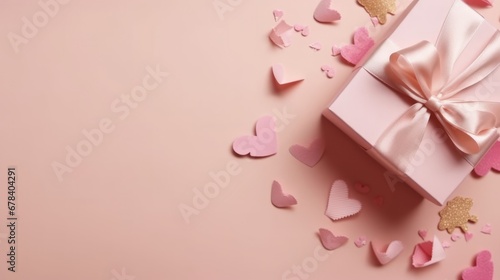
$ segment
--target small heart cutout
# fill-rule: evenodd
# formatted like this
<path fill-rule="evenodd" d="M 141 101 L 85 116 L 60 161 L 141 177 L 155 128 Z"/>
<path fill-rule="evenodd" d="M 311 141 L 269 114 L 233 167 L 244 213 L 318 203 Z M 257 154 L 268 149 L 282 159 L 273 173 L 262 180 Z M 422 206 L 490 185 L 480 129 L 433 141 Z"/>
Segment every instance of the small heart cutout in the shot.
<path fill-rule="evenodd" d="M 277 9 L 273 11 L 273 15 L 276 22 L 280 20 L 283 17 L 284 13 L 282 10 Z"/>
<path fill-rule="evenodd" d="M 361 236 L 357 238 L 354 243 L 356 247 L 360 248 L 366 245 L 367 243 L 367 238 L 365 236 Z"/>
<path fill-rule="evenodd" d="M 451 239 L 454 243 L 455 242 L 461 238 L 462 237 L 458 234 L 454 233 L 451 235 Z"/>
<path fill-rule="evenodd" d="M 463 271 L 462 276 L 463 280 L 493 280 L 494 266 L 491 260 L 491 254 L 489 250 L 484 250 L 477 254 L 476 259 L 476 266 L 467 269 Z"/>
<path fill-rule="evenodd" d="M 335 76 L 335 72 L 334 68 L 328 65 L 323 65 L 321 68 L 322 71 L 325 72 L 327 77 L 329 78 L 333 78 Z"/>
<path fill-rule="evenodd" d="M 371 190 L 370 186 L 369 186 L 358 182 L 353 185 L 355 186 L 353 186 L 356 191 L 363 194 L 368 194 Z"/>
<path fill-rule="evenodd" d="M 319 231 L 320 238 L 321 242 L 325 249 L 330 250 L 334 250 L 340 247 L 348 242 L 348 238 L 344 236 L 336 236 L 330 231 L 328 229 L 320 228 Z"/>
<path fill-rule="evenodd" d="M 321 43 L 317 42 L 315 42 L 311 44 L 310 43 L 309 47 L 314 50 L 317 51 L 321 50 L 322 46 Z"/>
<path fill-rule="evenodd" d="M 472 239 L 474 235 L 472 235 L 474 234 L 470 232 L 466 232 L 464 235 L 466 242 L 467 242 Z"/>
<path fill-rule="evenodd" d="M 319 22 L 322 23 L 330 23 L 341 19 L 341 16 L 339 12 L 331 8 L 332 4 L 332 0 L 321 0 L 317 7 L 316 8 L 314 14 L 314 19 Z"/>
<path fill-rule="evenodd" d="M 333 220 L 337 220 L 348 217 L 354 215 L 360 211 L 362 207 L 361 203 L 357 200 L 348 198 L 348 187 L 344 180 L 338 180 L 333 183 L 330 191 L 328 203 L 325 215 Z"/>
<path fill-rule="evenodd" d="M 376 256 L 380 263 L 380 264 L 384 265 L 395 259 L 404 249 L 404 246 L 402 242 L 398 240 L 395 240 L 390 243 L 385 251 L 377 249 L 373 242 L 372 243 L 372 248 Z"/>
<path fill-rule="evenodd" d="M 283 66 L 284 65 L 278 64 L 276 64 L 272 66 L 272 70 L 273 76 L 276 82 L 280 85 L 284 85 L 299 82 L 304 80 L 304 78 L 302 78 L 297 75 L 287 75 Z"/>
<path fill-rule="evenodd" d="M 281 186 L 279 182 L 275 181 L 274 180 L 272 184 L 271 195 L 271 201 L 274 206 L 278 208 L 284 208 L 292 206 L 297 204 L 297 201 L 293 195 L 284 193 Z"/>
<path fill-rule="evenodd" d="M 302 146 L 297 144 L 290 147 L 289 151 L 292 156 L 301 162 L 310 167 L 314 167 L 320 160 L 324 153 L 325 148 L 324 141 L 320 138 L 313 141 L 308 148 Z"/>
<path fill-rule="evenodd" d="M 482 227 L 481 232 L 485 234 L 491 234 L 492 232 L 492 228 L 491 224 L 486 224 L 486 225 Z"/>
<path fill-rule="evenodd" d="M 426 231 L 428 230 L 418 230 L 418 235 L 424 240 L 425 240 L 428 232 Z"/>
<path fill-rule="evenodd" d="M 357 65 L 366 54 L 375 44 L 372 38 L 369 37 L 368 31 L 365 27 L 361 27 L 356 30 L 354 34 L 354 45 L 348 45 L 341 47 L 341 55 L 345 60 L 354 65 Z"/>
<path fill-rule="evenodd" d="M 273 116 L 264 116 L 257 121 L 255 130 L 256 132 L 256 136 L 243 136 L 238 138 L 234 141 L 232 146 L 235 153 L 242 155 L 249 155 L 253 157 L 264 157 L 276 154 L 277 150 L 277 139 L 275 129 L 275 122 Z"/>

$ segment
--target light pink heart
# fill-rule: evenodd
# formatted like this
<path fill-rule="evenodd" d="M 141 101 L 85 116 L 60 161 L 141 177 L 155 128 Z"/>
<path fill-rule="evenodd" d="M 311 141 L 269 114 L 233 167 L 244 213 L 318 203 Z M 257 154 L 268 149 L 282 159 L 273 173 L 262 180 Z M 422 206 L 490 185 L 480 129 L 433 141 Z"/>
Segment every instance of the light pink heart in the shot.
<path fill-rule="evenodd" d="M 418 235 L 424 240 L 425 240 L 428 232 L 426 231 L 428 230 L 418 230 Z"/>
<path fill-rule="evenodd" d="M 315 43 L 312 43 L 308 46 L 312 49 L 316 51 L 317 51 L 321 50 L 322 46 L 321 43 L 317 42 L 313 42 Z"/>
<path fill-rule="evenodd" d="M 305 37 L 307 37 L 309 34 L 309 28 L 310 27 L 306 26 L 301 30 L 301 35 Z"/>
<path fill-rule="evenodd" d="M 314 12 L 314 16 L 315 20 L 321 23 L 330 23 L 341 19 L 341 16 L 339 12 L 331 8 L 332 4 L 332 0 L 321 0 L 316 8 Z"/>
<path fill-rule="evenodd" d="M 284 193 L 281 186 L 279 182 L 275 181 L 274 180 L 272 184 L 271 195 L 271 201 L 274 206 L 279 208 L 283 208 L 292 206 L 297 204 L 297 201 L 293 195 Z"/>
<path fill-rule="evenodd" d="M 402 242 L 398 240 L 394 240 L 396 241 L 393 241 L 388 245 L 386 250 L 381 250 L 377 248 L 376 247 L 372 241 L 371 245 L 372 243 L 372 248 L 376 256 L 380 263 L 380 264 L 384 265 L 395 259 L 404 250 L 404 246 Z"/>
<path fill-rule="evenodd" d="M 454 242 L 460 239 L 462 237 L 458 234 L 454 233 L 451 235 L 451 240 Z"/>
<path fill-rule="evenodd" d="M 356 191 L 360 193 L 365 194 L 369 193 L 371 190 L 370 186 L 369 186 L 358 182 L 353 185 L 355 186 L 353 186 Z"/>
<path fill-rule="evenodd" d="M 427 241 L 420 243 L 415 246 L 412 258 L 412 263 L 414 267 L 418 268 L 425 267 L 438 262 L 442 261 L 446 256 L 443 246 L 439 240 L 435 235 L 433 241 Z"/>
<path fill-rule="evenodd" d="M 442 246 L 445 250 L 446 249 L 451 247 L 451 244 L 447 241 L 446 240 L 442 242 Z"/>
<path fill-rule="evenodd" d="M 497 141 L 483 157 L 480 161 L 475 167 L 474 169 L 475 173 L 479 176 L 484 176 L 488 173 L 490 169 L 492 169 L 496 171 L 500 171 L 500 141 Z"/>
<path fill-rule="evenodd" d="M 341 52 L 341 48 L 336 45 L 332 46 L 332 55 L 335 56 L 339 55 Z"/>
<path fill-rule="evenodd" d="M 361 236 L 356 239 L 354 243 L 356 247 L 360 248 L 366 245 L 367 244 L 367 240 L 365 236 Z"/>
<path fill-rule="evenodd" d="M 465 239 L 467 242 L 472 239 L 474 235 L 472 235 L 474 234 L 470 232 L 466 232 L 464 235 Z"/>
<path fill-rule="evenodd" d="M 233 141 L 233 145 L 232 145 L 234 152 L 240 155 L 249 155 L 253 157 L 264 157 L 276 154 L 277 150 L 277 139 L 275 129 L 275 122 L 273 116 L 264 116 L 257 121 L 255 130 L 256 132 L 256 136 L 244 136 L 240 137 Z"/>
<path fill-rule="evenodd" d="M 340 247 L 348 242 L 348 238 L 344 236 L 336 236 L 330 231 L 328 229 L 320 228 L 319 230 L 320 238 L 321 242 L 325 249 L 330 250 L 334 250 Z"/>
<path fill-rule="evenodd" d="M 273 15 L 276 22 L 280 20 L 283 17 L 284 13 L 282 10 L 277 9 L 273 11 Z"/>
<path fill-rule="evenodd" d="M 280 20 L 280 21 L 271 31 L 269 35 L 270 40 L 276 45 L 282 48 L 283 48 L 287 47 L 291 45 L 291 35 L 290 33 L 293 27 L 287 24 L 284 20 Z"/>
<path fill-rule="evenodd" d="M 362 207 L 360 201 L 348 198 L 348 187 L 344 180 L 338 180 L 333 183 L 330 191 L 328 203 L 325 215 L 333 220 L 337 220 L 348 217 L 354 215 L 360 211 Z"/>
<path fill-rule="evenodd" d="M 476 259 L 476 266 L 466 269 L 462 273 L 462 280 L 492 280 L 494 272 L 494 265 L 491 259 L 491 254 L 489 250 L 484 250 L 477 254 Z"/>
<path fill-rule="evenodd" d="M 482 233 L 487 234 L 491 234 L 492 232 L 492 228 L 491 224 L 487 224 L 483 226 L 481 230 Z"/>
<path fill-rule="evenodd" d="M 324 153 L 325 148 L 324 141 L 320 138 L 313 141 L 307 148 L 297 144 L 290 147 L 289 151 L 292 156 L 301 162 L 310 167 L 315 166 L 320 160 Z"/>
<path fill-rule="evenodd" d="M 328 65 L 323 65 L 321 68 L 322 71 L 325 72 L 327 77 L 329 78 L 333 78 L 335 76 L 335 72 L 334 68 Z"/>
<path fill-rule="evenodd" d="M 369 37 L 368 31 L 365 27 L 361 27 L 356 30 L 354 34 L 354 40 L 353 38 L 354 44 L 352 45 L 346 45 L 341 48 L 341 56 L 347 61 L 354 65 L 358 64 L 361 60 L 366 54 L 375 44 L 372 38 Z"/>
<path fill-rule="evenodd" d="M 297 75 L 287 75 L 283 66 L 284 65 L 278 64 L 276 64 L 272 66 L 272 71 L 274 78 L 279 85 L 282 85 L 294 83 L 304 80 L 304 78 L 296 76 Z"/>

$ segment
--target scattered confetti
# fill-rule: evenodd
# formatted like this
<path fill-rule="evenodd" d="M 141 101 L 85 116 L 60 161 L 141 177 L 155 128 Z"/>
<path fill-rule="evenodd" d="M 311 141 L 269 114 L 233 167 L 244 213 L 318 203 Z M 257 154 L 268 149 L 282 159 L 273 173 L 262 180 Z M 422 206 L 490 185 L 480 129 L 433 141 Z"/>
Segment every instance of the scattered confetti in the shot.
<path fill-rule="evenodd" d="M 305 80 L 303 79 L 305 78 L 300 77 L 297 75 L 286 75 L 285 72 L 284 66 L 280 64 L 276 64 L 272 66 L 272 71 L 274 78 L 279 85 L 282 85 L 294 83 Z"/>
<path fill-rule="evenodd" d="M 276 9 L 273 12 L 273 17 L 274 15 L 275 22 L 277 22 L 283 17 L 284 13 L 282 10 Z"/>
<path fill-rule="evenodd" d="M 333 220 L 337 220 L 351 216 L 357 213 L 361 210 L 361 204 L 358 200 L 350 199 L 348 197 L 348 187 L 345 181 L 341 180 L 338 180 L 333 183 L 330 191 L 328 203 L 325 215 Z"/>
<path fill-rule="evenodd" d="M 317 42 L 315 42 L 311 44 L 310 43 L 309 47 L 314 50 L 317 51 L 321 50 L 322 46 L 321 43 Z"/>
<path fill-rule="evenodd" d="M 373 200 L 374 205 L 378 206 L 379 207 L 383 206 L 383 205 L 385 201 L 383 196 L 379 195 L 378 195 L 374 197 Z"/>
<path fill-rule="evenodd" d="M 283 20 L 281 20 L 271 31 L 269 35 L 269 37 L 274 44 L 282 48 L 288 47 L 291 44 L 290 33 L 293 27 L 289 25 Z"/>
<path fill-rule="evenodd" d="M 442 241 L 442 246 L 445 250 L 446 249 L 451 247 L 451 245 L 448 241 L 444 240 L 446 241 Z"/>
<path fill-rule="evenodd" d="M 342 246 L 348 242 L 348 238 L 344 236 L 336 236 L 330 231 L 328 229 L 320 228 L 319 230 L 320 238 L 321 242 L 325 249 L 330 250 L 334 250 Z"/>
<path fill-rule="evenodd" d="M 495 143 L 494 144 L 490 150 L 484 156 L 475 167 L 474 169 L 475 173 L 479 176 L 484 176 L 492 169 L 496 171 L 500 171 L 500 141 L 499 141 Z"/>
<path fill-rule="evenodd" d="M 309 27 L 307 26 L 303 26 L 299 24 L 295 24 L 297 25 L 294 25 L 294 29 L 296 32 L 300 32 L 301 34 L 301 35 L 305 37 L 309 35 Z"/>
<path fill-rule="evenodd" d="M 428 230 L 418 230 L 418 235 L 424 240 L 425 240 L 428 232 L 426 231 Z"/>
<path fill-rule="evenodd" d="M 484 225 L 481 230 L 482 233 L 487 234 L 491 234 L 492 232 L 492 228 L 491 224 L 487 223 L 489 224 Z"/>
<path fill-rule="evenodd" d="M 467 242 L 472 239 L 474 235 L 472 235 L 474 234 L 470 232 L 466 232 L 464 235 L 466 242 Z"/>
<path fill-rule="evenodd" d="M 232 146 L 235 153 L 243 156 L 249 154 L 253 157 L 263 157 L 270 156 L 276 154 L 277 150 L 277 139 L 275 129 L 275 122 L 273 116 L 264 116 L 257 121 L 255 130 L 256 132 L 256 136 L 243 136 L 238 138 L 234 141 Z"/>
<path fill-rule="evenodd" d="M 354 65 L 358 64 L 361 60 L 366 54 L 375 44 L 372 38 L 369 37 L 368 31 L 365 27 L 361 27 L 356 30 L 353 37 L 354 45 L 346 45 L 341 48 L 341 55 L 345 60 Z"/>
<path fill-rule="evenodd" d="M 451 238 L 452 241 L 455 242 L 461 238 L 461 236 L 459 234 L 453 233 L 450 238 Z"/>
<path fill-rule="evenodd" d="M 341 51 L 341 48 L 336 45 L 332 46 L 332 55 L 335 56 L 340 55 Z"/>
<path fill-rule="evenodd" d="M 365 236 L 361 236 L 357 238 L 354 242 L 355 246 L 359 248 L 360 248 L 366 245 L 367 244 L 367 240 Z"/>
<path fill-rule="evenodd" d="M 331 8 L 332 4 L 332 0 L 321 0 L 315 10 L 314 15 L 315 20 L 321 23 L 329 23 L 340 20 L 341 16 L 339 12 Z"/>
<path fill-rule="evenodd" d="M 274 180 L 272 184 L 271 195 L 271 201 L 274 206 L 278 208 L 284 208 L 292 206 L 297 204 L 297 201 L 293 195 L 284 193 L 281 186 L 279 182 L 275 181 Z"/>
<path fill-rule="evenodd" d="M 477 254 L 476 259 L 476 266 L 467 269 L 463 271 L 462 276 L 463 280 L 493 280 L 494 266 L 491 260 L 491 251 L 485 250 Z"/>
<path fill-rule="evenodd" d="M 385 24 L 387 20 L 387 13 L 395 14 L 397 7 L 397 3 L 396 5 L 397 0 L 358 0 L 358 3 L 363 6 L 370 16 L 371 17 L 377 17 L 380 23 L 381 24 Z"/>
<path fill-rule="evenodd" d="M 444 209 L 439 212 L 441 219 L 438 226 L 438 230 L 447 230 L 450 234 L 456 227 L 461 228 L 462 232 L 467 232 L 467 222 L 477 222 L 477 217 L 469 214 L 470 209 L 471 210 L 473 203 L 472 199 L 468 198 L 459 197 L 455 197 L 454 199 L 448 202 Z"/>
<path fill-rule="evenodd" d="M 310 167 L 314 166 L 319 162 L 323 155 L 325 150 L 325 144 L 322 138 L 317 138 L 312 142 L 308 148 L 302 146 L 297 144 L 290 147 L 289 151 L 292 156 L 304 164 Z"/>
<path fill-rule="evenodd" d="M 438 262 L 445 259 L 446 255 L 443 247 L 438 238 L 435 235 L 433 241 L 427 241 L 420 243 L 415 246 L 414 252 L 412 258 L 412 263 L 415 268 L 425 267 Z"/>
<path fill-rule="evenodd" d="M 331 79 L 332 78 L 335 76 L 335 72 L 334 68 L 328 65 L 323 65 L 321 68 L 322 71 L 325 72 L 327 77 Z"/>
<path fill-rule="evenodd" d="M 373 251 L 374 251 L 375 255 L 380 263 L 380 264 L 384 265 L 388 263 L 394 259 L 404 250 L 404 246 L 402 242 L 398 240 L 395 240 L 390 243 L 385 251 L 377 249 L 373 242 L 371 242 Z"/>
<path fill-rule="evenodd" d="M 370 186 L 358 182 L 353 185 L 355 186 L 353 186 L 356 191 L 363 194 L 368 194 L 371 190 Z"/>

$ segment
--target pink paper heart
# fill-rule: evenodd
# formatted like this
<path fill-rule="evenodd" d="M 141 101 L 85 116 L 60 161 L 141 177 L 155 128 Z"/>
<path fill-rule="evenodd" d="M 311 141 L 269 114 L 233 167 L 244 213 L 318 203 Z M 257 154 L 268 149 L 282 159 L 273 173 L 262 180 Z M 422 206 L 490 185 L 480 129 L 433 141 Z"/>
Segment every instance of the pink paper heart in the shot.
<path fill-rule="evenodd" d="M 314 15 L 315 20 L 321 23 L 330 23 L 341 19 L 341 16 L 339 12 L 331 8 L 332 4 L 332 0 L 321 0 L 315 10 Z"/>
<path fill-rule="evenodd" d="M 361 236 L 357 238 L 354 243 L 356 247 L 360 248 L 366 245 L 367 244 L 367 240 L 365 236 Z"/>
<path fill-rule="evenodd" d="M 500 171 L 500 141 L 497 141 L 492 147 L 483 157 L 474 169 L 475 173 L 479 176 L 484 176 L 488 173 L 490 169 L 492 169 L 496 171 Z"/>
<path fill-rule="evenodd" d="M 428 232 L 426 231 L 428 230 L 418 230 L 418 235 L 424 240 L 425 240 Z"/>
<path fill-rule="evenodd" d="M 325 249 L 330 250 L 334 250 L 340 247 L 348 242 L 348 238 L 344 236 L 336 236 L 330 231 L 328 229 L 320 228 L 319 230 L 320 238 L 321 242 Z"/>
<path fill-rule="evenodd" d="M 442 247 L 445 249 L 452 247 L 451 246 L 451 244 L 447 241 L 443 241 L 442 243 Z"/>
<path fill-rule="evenodd" d="M 336 45 L 332 46 L 332 55 L 335 56 L 339 55 L 341 52 L 341 48 Z"/>
<path fill-rule="evenodd" d="M 433 241 L 427 241 L 420 243 L 415 246 L 414 251 L 412 258 L 413 266 L 417 268 L 428 266 L 432 264 L 436 263 L 444 259 L 445 259 L 446 255 L 443 247 L 441 243 L 435 235 Z"/>
<path fill-rule="evenodd" d="M 301 35 L 305 37 L 307 37 L 309 34 L 309 28 L 310 27 L 306 26 L 301 30 Z"/>
<path fill-rule="evenodd" d="M 275 122 L 273 116 L 264 116 L 257 121 L 255 130 L 256 132 L 256 136 L 243 136 L 238 138 L 234 141 L 232 146 L 235 153 L 241 155 L 245 155 L 249 154 L 253 157 L 264 157 L 276 154 L 277 150 L 277 139 L 275 129 Z"/>
<path fill-rule="evenodd" d="M 361 203 L 357 200 L 348 198 L 348 187 L 344 180 L 338 180 L 333 183 L 330 191 L 328 203 L 325 215 L 334 220 L 345 218 L 353 215 L 357 213 L 361 210 Z"/>
<path fill-rule="evenodd" d="M 319 161 L 323 155 L 325 148 L 324 141 L 320 138 L 313 141 L 308 148 L 298 145 L 294 145 L 289 148 L 289 151 L 292 156 L 301 162 L 310 167 L 315 166 Z"/>
<path fill-rule="evenodd" d="M 375 44 L 372 38 L 369 37 L 368 31 L 365 27 L 361 27 L 356 30 L 354 34 L 354 45 L 348 45 L 341 47 L 341 56 L 347 61 L 354 65 L 358 64 L 361 60 L 366 54 Z"/>
<path fill-rule="evenodd" d="M 474 234 L 470 232 L 466 232 L 464 235 L 465 239 L 467 242 L 472 239 L 474 235 L 472 235 Z"/>
<path fill-rule="evenodd" d="M 353 186 L 356 191 L 360 193 L 365 194 L 369 193 L 371 190 L 370 186 L 369 186 L 358 182 L 353 185 L 355 186 Z"/>
<path fill-rule="evenodd" d="M 317 51 L 321 50 L 322 46 L 321 43 L 317 42 L 313 42 L 315 43 L 312 43 L 308 46 L 312 49 L 316 51 Z"/>
<path fill-rule="evenodd" d="M 476 259 L 476 266 L 467 269 L 463 271 L 462 276 L 462 280 L 492 280 L 494 272 L 494 266 L 491 260 L 491 254 L 489 250 L 484 250 L 477 254 Z"/>
<path fill-rule="evenodd" d="M 273 11 L 273 15 L 276 22 L 280 20 L 283 16 L 284 12 L 281 10 L 277 9 Z"/>
<path fill-rule="evenodd" d="M 335 76 L 335 72 L 334 68 L 328 65 L 323 65 L 321 68 L 322 71 L 325 72 L 326 76 L 329 78 L 333 78 Z"/>
<path fill-rule="evenodd" d="M 485 234 L 491 234 L 492 232 L 492 228 L 491 224 L 486 224 L 486 225 L 482 227 L 481 232 Z"/>
<path fill-rule="evenodd" d="M 275 79 L 278 84 L 281 85 L 289 84 L 301 81 L 305 80 L 304 79 L 300 77 L 294 75 L 290 76 L 285 74 L 285 70 L 283 66 L 280 64 L 276 64 L 272 66 L 272 72 Z"/>
<path fill-rule="evenodd" d="M 462 237 L 458 234 L 454 233 L 451 235 L 451 240 L 454 242 L 460 239 Z"/>
<path fill-rule="evenodd" d="M 271 31 L 269 35 L 270 40 L 276 45 L 282 48 L 284 48 L 290 46 L 291 44 L 290 32 L 293 27 L 289 25 L 283 20 L 281 20 Z"/>
<path fill-rule="evenodd" d="M 394 259 L 404 250 L 404 246 L 402 242 L 398 240 L 395 240 L 390 243 L 385 251 L 376 248 L 376 247 L 372 241 L 371 245 L 372 243 L 372 248 L 376 256 L 380 263 L 380 264 L 384 265 L 388 263 Z"/>
<path fill-rule="evenodd" d="M 274 206 L 279 208 L 283 208 L 292 206 L 297 204 L 297 201 L 293 195 L 284 193 L 281 186 L 279 182 L 275 181 L 274 180 L 272 184 L 271 195 L 271 201 Z"/>

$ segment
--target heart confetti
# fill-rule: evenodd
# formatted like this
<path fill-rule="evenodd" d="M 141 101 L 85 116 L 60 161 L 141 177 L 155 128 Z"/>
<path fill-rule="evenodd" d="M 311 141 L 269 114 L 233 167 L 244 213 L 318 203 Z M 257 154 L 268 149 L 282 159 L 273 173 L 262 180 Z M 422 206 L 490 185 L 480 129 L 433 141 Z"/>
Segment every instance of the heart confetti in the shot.
<path fill-rule="evenodd" d="M 451 247 L 451 245 L 448 241 L 444 240 L 446 241 L 442 241 L 442 246 L 445 250 L 446 249 Z"/>
<path fill-rule="evenodd" d="M 396 5 L 397 0 L 358 0 L 358 3 L 363 6 L 370 16 L 371 17 L 377 17 L 380 23 L 381 24 L 385 24 L 387 20 L 387 13 L 395 14 L 397 7 L 397 3 Z"/>
<path fill-rule="evenodd" d="M 424 240 L 425 240 L 428 232 L 426 231 L 428 230 L 418 230 L 418 235 Z"/>
<path fill-rule="evenodd" d="M 492 227 L 491 224 L 487 223 L 489 224 L 484 225 L 481 230 L 482 233 L 491 235 L 492 231 Z"/>
<path fill-rule="evenodd" d="M 310 167 L 314 167 L 320 160 L 324 154 L 325 146 L 324 142 L 322 138 L 317 138 L 312 142 L 308 148 L 298 145 L 294 145 L 289 148 L 289 151 L 292 156 L 301 162 Z"/>
<path fill-rule="evenodd" d="M 455 242 L 461 238 L 461 236 L 459 234 L 453 233 L 450 238 L 453 242 Z"/>
<path fill-rule="evenodd" d="M 393 241 L 388 245 L 386 250 L 384 251 L 377 249 L 373 242 L 370 244 L 372 244 L 372 248 L 376 256 L 380 263 L 380 264 L 384 265 L 388 263 L 394 259 L 404 250 L 404 246 L 402 242 L 398 240 L 394 240 L 396 241 Z"/>
<path fill-rule="evenodd" d="M 477 222 L 477 217 L 469 214 L 470 209 L 471 210 L 473 203 L 472 199 L 460 197 L 459 196 L 448 202 L 444 209 L 439 212 L 441 219 L 438 225 L 438 230 L 447 230 L 450 234 L 456 227 L 461 228 L 464 233 L 468 231 L 467 224 L 469 221 L 473 222 Z"/>
<path fill-rule="evenodd" d="M 373 47 L 375 43 L 372 38 L 369 37 L 368 31 L 365 27 L 361 27 L 356 30 L 353 37 L 354 45 L 348 45 L 341 47 L 341 55 L 345 60 L 354 65 L 358 64 L 368 51 Z"/>
<path fill-rule="evenodd" d="M 446 256 L 444 249 L 439 239 L 435 236 L 433 241 L 427 241 L 420 243 L 415 246 L 414 252 L 412 258 L 413 266 L 417 268 L 425 267 L 443 260 Z"/>
<path fill-rule="evenodd" d="M 274 78 L 279 85 L 284 85 L 299 82 L 304 80 L 304 78 L 299 77 L 296 75 L 287 75 L 286 76 L 284 67 L 280 64 L 276 64 L 272 66 L 272 71 Z"/>
<path fill-rule="evenodd" d="M 340 55 L 341 51 L 341 48 L 336 45 L 332 46 L 332 55 L 335 56 Z"/>
<path fill-rule="evenodd" d="M 281 20 L 271 31 L 269 35 L 270 40 L 276 45 L 282 48 L 288 47 L 291 44 L 290 33 L 293 27 L 289 25 L 283 20 Z"/>
<path fill-rule="evenodd" d="M 321 0 L 317 7 L 316 8 L 314 14 L 314 19 L 319 22 L 322 23 L 329 23 L 340 20 L 341 16 L 339 12 L 331 8 L 332 4 L 332 0 Z"/>
<path fill-rule="evenodd" d="M 472 239 L 474 235 L 472 235 L 474 234 L 470 232 L 466 232 L 464 235 L 466 242 L 467 242 Z"/>
<path fill-rule="evenodd" d="M 275 181 L 274 180 L 272 184 L 271 195 L 271 201 L 274 206 L 278 208 L 284 208 L 292 206 L 297 204 L 297 201 L 293 195 L 287 194 L 284 193 L 281 186 L 279 182 Z"/>
<path fill-rule="evenodd" d="M 467 269 L 463 271 L 462 276 L 462 280 L 492 280 L 494 272 L 494 266 L 491 260 L 491 251 L 485 250 L 477 254 L 476 259 L 476 266 Z"/>
<path fill-rule="evenodd" d="M 316 51 L 317 51 L 321 50 L 322 46 L 321 43 L 317 42 L 313 42 L 315 43 L 312 43 L 308 46 L 312 49 Z"/>
<path fill-rule="evenodd" d="M 273 15 L 276 22 L 280 20 L 283 17 L 284 13 L 282 10 L 277 9 L 273 11 Z"/>
<path fill-rule="evenodd" d="M 302 36 L 307 37 L 309 34 L 309 27 L 307 26 L 303 26 L 299 24 L 295 24 L 297 25 L 294 25 L 294 29 L 296 32 L 300 32 Z"/>
<path fill-rule="evenodd" d="M 500 171 L 500 141 L 497 141 L 483 157 L 479 162 L 474 169 L 475 173 L 479 176 L 484 176 L 492 169 L 496 171 Z"/>
<path fill-rule="evenodd" d="M 335 72 L 334 68 L 328 65 L 323 65 L 321 68 L 322 71 L 325 72 L 327 77 L 331 79 L 332 78 L 335 76 Z"/>
<path fill-rule="evenodd" d="M 351 216 L 357 214 L 361 209 L 361 203 L 357 200 L 348 198 L 348 187 L 345 181 L 341 180 L 338 180 L 333 183 L 330 191 L 328 203 L 325 215 L 333 220 L 337 220 Z"/>
<path fill-rule="evenodd" d="M 275 122 L 273 116 L 264 116 L 257 121 L 255 130 L 256 132 L 256 136 L 243 136 L 238 138 L 234 141 L 232 146 L 235 153 L 243 156 L 249 154 L 253 157 L 263 157 L 270 156 L 276 154 L 277 150 L 277 139 L 275 129 Z"/>
<path fill-rule="evenodd" d="M 367 238 L 365 236 L 361 236 L 357 238 L 354 242 L 355 246 L 359 248 L 360 248 L 364 246 L 367 244 Z"/>
<path fill-rule="evenodd" d="M 328 229 L 320 228 L 319 231 L 320 238 L 321 242 L 325 249 L 330 250 L 334 250 L 342 246 L 348 242 L 348 238 L 344 236 L 336 236 L 330 231 Z"/>

